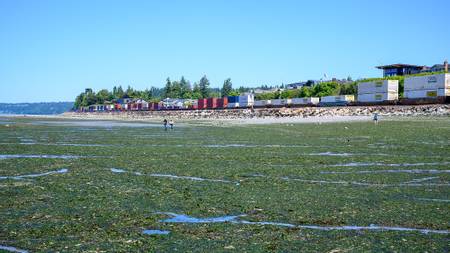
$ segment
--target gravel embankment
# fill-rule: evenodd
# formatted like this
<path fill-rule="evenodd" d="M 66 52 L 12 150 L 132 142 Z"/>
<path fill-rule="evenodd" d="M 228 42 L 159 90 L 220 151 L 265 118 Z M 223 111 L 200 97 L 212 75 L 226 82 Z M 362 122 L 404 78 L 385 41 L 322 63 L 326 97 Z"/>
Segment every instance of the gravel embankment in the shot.
<path fill-rule="evenodd" d="M 341 121 L 364 120 L 368 120 L 375 112 L 382 116 L 450 116 L 450 105 L 446 104 L 437 104 L 435 105 L 397 106 L 358 106 L 336 107 L 314 107 L 292 108 L 271 108 L 247 109 L 205 110 L 165 111 L 138 111 L 116 112 L 104 112 L 82 113 L 69 112 L 60 115 L 65 118 L 88 119 L 123 120 L 138 120 L 147 121 L 160 120 L 164 118 L 170 118 L 178 120 L 217 120 L 222 121 L 237 120 L 237 122 L 269 123 L 300 122 L 326 122 Z"/>

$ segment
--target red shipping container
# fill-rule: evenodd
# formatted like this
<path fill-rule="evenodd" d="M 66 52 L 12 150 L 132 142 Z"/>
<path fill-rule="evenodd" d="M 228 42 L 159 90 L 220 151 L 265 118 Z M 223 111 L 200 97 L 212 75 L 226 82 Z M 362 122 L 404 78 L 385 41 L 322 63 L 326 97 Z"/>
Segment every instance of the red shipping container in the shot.
<path fill-rule="evenodd" d="M 198 109 L 205 109 L 207 106 L 207 99 L 198 99 Z"/>
<path fill-rule="evenodd" d="M 228 104 L 228 97 L 224 97 L 219 99 L 218 100 L 217 108 L 226 108 Z"/>
<path fill-rule="evenodd" d="M 217 106 L 218 98 L 208 98 L 207 101 L 207 107 L 208 109 L 212 109 L 217 108 Z"/>

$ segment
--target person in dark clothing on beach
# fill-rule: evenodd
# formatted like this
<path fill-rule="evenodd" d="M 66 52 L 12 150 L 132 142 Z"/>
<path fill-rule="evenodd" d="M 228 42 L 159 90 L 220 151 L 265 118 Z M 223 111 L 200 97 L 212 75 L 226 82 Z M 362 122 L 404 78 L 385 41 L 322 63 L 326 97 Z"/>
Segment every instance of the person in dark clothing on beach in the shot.
<path fill-rule="evenodd" d="M 167 125 L 168 123 L 167 119 L 164 119 L 163 123 L 164 125 L 165 131 L 167 131 Z"/>
<path fill-rule="evenodd" d="M 374 113 L 373 118 L 373 120 L 376 126 L 378 123 L 378 119 L 379 121 L 378 117 L 378 113 Z"/>

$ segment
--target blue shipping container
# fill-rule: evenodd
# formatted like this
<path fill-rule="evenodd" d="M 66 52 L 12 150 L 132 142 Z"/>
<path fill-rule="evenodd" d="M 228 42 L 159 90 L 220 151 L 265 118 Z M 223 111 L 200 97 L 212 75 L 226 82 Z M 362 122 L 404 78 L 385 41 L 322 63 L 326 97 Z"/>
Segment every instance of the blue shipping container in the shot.
<path fill-rule="evenodd" d="M 239 103 L 240 99 L 239 98 L 241 97 L 237 96 L 228 96 L 228 103 Z"/>

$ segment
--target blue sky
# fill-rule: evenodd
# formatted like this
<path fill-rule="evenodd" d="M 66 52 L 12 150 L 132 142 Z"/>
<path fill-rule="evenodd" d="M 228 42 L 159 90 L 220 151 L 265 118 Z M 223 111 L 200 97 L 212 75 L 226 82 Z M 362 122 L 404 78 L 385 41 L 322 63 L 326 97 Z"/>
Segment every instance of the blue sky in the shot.
<path fill-rule="evenodd" d="M 320 79 L 325 72 L 329 77 L 344 78 L 348 76 L 355 78 L 380 76 L 381 72 L 373 66 L 400 62 L 404 63 L 430 65 L 441 62 L 450 57 L 450 35 L 449 20 L 450 1 L 444 0 L 417 1 L 411 0 L 387 1 L 352 0 L 332 1 L 263 1 L 214 0 L 202 1 L 143 1 L 85 0 L 47 1 L 0 0 L 0 102 L 70 101 L 87 87 L 98 89 L 129 85 L 141 89 L 152 86 L 162 87 L 167 77 L 178 79 L 183 75 L 192 82 L 199 80 L 203 75 L 207 75 L 214 87 L 220 87 L 224 79 L 231 77 L 234 86 L 253 86 L 263 84 L 278 84 L 310 79 Z"/>

